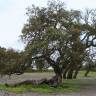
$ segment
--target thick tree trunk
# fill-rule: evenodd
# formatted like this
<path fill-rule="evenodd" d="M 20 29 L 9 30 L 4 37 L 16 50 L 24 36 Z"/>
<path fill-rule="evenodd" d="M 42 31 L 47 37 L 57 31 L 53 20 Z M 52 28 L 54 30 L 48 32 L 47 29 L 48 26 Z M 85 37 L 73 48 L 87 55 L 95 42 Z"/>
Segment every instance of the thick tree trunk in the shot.
<path fill-rule="evenodd" d="M 57 74 L 58 78 L 57 76 L 58 80 L 57 82 L 59 86 L 61 84 L 63 83 L 62 76 L 60 73 L 58 76 Z"/>

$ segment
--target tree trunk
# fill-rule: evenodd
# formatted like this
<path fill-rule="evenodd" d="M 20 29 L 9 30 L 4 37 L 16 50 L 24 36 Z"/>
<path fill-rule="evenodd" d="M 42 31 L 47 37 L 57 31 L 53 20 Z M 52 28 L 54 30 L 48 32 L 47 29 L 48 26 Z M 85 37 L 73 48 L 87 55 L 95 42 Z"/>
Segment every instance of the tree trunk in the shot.
<path fill-rule="evenodd" d="M 63 73 L 63 78 L 66 79 L 66 75 L 67 71 Z"/>
<path fill-rule="evenodd" d="M 81 67 L 80 65 L 75 71 L 74 75 L 73 76 L 73 77 L 75 80 Z"/>
<path fill-rule="evenodd" d="M 67 73 L 70 68 L 70 65 L 68 65 L 68 67 L 67 65 L 65 69 L 63 69 L 63 78 L 66 79 L 67 79 Z"/>
<path fill-rule="evenodd" d="M 60 73 L 58 76 L 58 82 L 57 80 L 58 84 L 59 85 L 63 83 L 62 76 Z"/>
<path fill-rule="evenodd" d="M 68 73 L 67 74 L 67 79 L 72 79 L 73 77 L 73 69 L 69 69 Z"/>
<path fill-rule="evenodd" d="M 74 79 L 76 79 L 77 75 L 79 71 L 80 70 L 75 70 L 75 72 L 73 76 Z"/>
<path fill-rule="evenodd" d="M 87 70 L 85 74 L 83 75 L 86 77 L 87 77 L 90 71 L 91 70 Z"/>

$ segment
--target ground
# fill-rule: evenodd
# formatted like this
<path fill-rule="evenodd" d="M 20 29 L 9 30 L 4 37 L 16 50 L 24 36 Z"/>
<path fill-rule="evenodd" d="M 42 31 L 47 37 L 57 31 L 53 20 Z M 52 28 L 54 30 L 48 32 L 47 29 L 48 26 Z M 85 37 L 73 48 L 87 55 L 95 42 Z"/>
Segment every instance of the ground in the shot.
<path fill-rule="evenodd" d="M 96 79 L 91 78 L 87 79 L 89 78 L 82 80 L 83 81 L 81 85 L 80 96 L 96 96 Z"/>
<path fill-rule="evenodd" d="M 19 92 L 19 94 L 3 91 L 5 90 L 0 90 L 0 96 L 96 96 L 96 78 L 91 77 L 85 78 L 81 76 L 82 77 L 78 76 L 81 78 L 77 78 L 79 79 L 75 82 L 72 82 L 73 86 L 77 83 L 79 86 L 80 84 L 80 91 L 79 92 L 67 93 L 59 93 L 45 94 L 41 93 L 27 92 L 20 94 Z M 13 75 L 10 79 L 8 76 L 6 76 L 2 78 L 0 78 L 0 83 L 5 83 L 5 82 L 9 83 L 20 82 L 24 80 L 31 79 L 37 79 L 46 78 L 50 78 L 54 75 L 52 72 L 52 75 L 49 71 L 48 73 L 26 73 L 20 76 Z M 81 73 L 80 75 L 82 75 Z M 70 80 L 69 81 L 70 83 Z"/>

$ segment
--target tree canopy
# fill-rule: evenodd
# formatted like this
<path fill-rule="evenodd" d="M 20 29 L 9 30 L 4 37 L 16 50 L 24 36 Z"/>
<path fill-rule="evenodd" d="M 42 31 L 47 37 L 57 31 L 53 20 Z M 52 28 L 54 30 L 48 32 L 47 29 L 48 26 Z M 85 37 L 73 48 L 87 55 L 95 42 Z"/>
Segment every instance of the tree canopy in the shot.
<path fill-rule="evenodd" d="M 27 14 L 29 18 L 28 19 L 27 23 L 25 24 L 23 28 L 21 37 L 27 44 L 26 49 L 25 47 L 25 52 L 27 52 L 31 62 L 29 63 L 32 63 L 32 60 L 36 59 L 35 60 L 43 58 L 46 61 L 52 66 L 57 77 L 59 78 L 60 82 L 61 82 L 60 78 L 62 78 L 62 74 L 64 78 L 76 78 L 78 71 L 81 67 L 84 62 L 88 62 L 85 60 L 89 60 L 85 58 L 91 57 L 88 54 L 92 55 L 89 52 L 91 46 L 95 47 L 96 46 L 94 40 L 95 42 L 96 37 L 96 33 L 95 31 L 96 25 L 95 20 L 96 22 L 95 10 L 87 10 L 84 12 L 83 12 L 76 10 L 67 10 L 63 2 L 58 1 L 60 2 L 51 1 L 53 2 L 49 2 L 47 7 L 45 8 L 41 8 L 33 6 L 31 7 L 33 8 L 28 8 Z M 59 54 L 54 54 L 57 52 Z M 54 55 L 55 57 L 57 59 L 54 59 Z M 75 70 L 75 74 L 74 72 Z"/>

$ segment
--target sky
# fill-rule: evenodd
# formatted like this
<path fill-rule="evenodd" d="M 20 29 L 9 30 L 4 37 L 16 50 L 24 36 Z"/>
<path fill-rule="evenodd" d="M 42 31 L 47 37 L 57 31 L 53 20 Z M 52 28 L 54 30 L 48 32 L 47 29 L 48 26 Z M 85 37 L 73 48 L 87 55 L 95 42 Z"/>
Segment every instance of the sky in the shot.
<path fill-rule="evenodd" d="M 37 6 L 41 6 L 39 7 L 45 6 L 47 5 L 47 1 L 49 0 L 0 0 L 0 46 L 2 47 L 9 48 L 13 48 L 17 50 L 22 50 L 24 49 L 24 45 L 22 41 L 20 39 L 21 32 L 23 27 L 24 23 L 26 23 L 27 17 L 25 13 L 26 13 L 26 9 L 27 7 L 32 5 L 33 4 Z M 73 9 L 79 9 L 81 10 L 87 8 L 96 8 L 96 0 L 62 0 L 60 1 L 64 1 L 66 5 L 70 10 L 70 8 Z"/>

